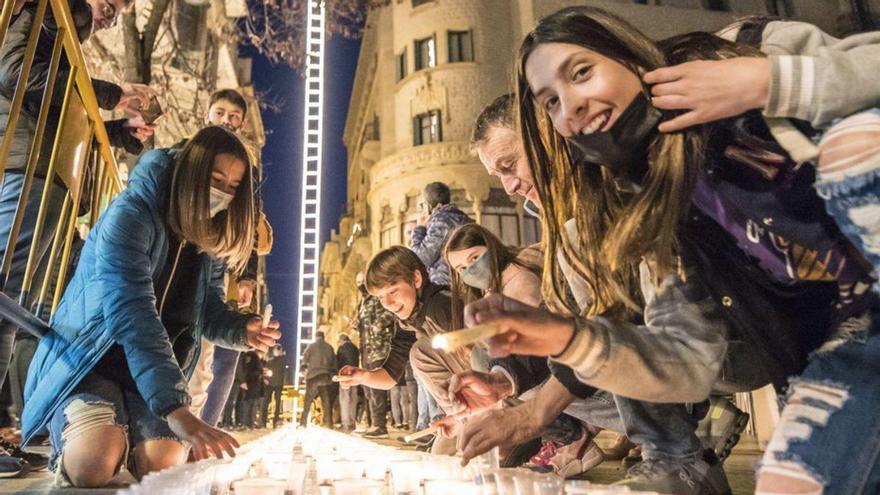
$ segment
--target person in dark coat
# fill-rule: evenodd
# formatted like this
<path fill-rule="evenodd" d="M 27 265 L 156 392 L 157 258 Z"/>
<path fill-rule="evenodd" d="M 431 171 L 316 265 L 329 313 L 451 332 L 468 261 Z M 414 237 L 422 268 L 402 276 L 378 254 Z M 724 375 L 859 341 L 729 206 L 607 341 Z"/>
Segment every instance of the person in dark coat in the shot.
<path fill-rule="evenodd" d="M 244 379 L 239 405 L 241 427 L 252 430 L 255 426 L 256 413 L 263 390 L 263 367 L 260 358 L 254 353 L 248 353 L 242 356 L 244 362 L 243 368 L 244 374 Z"/>
<path fill-rule="evenodd" d="M 265 401 L 263 405 L 263 413 L 262 417 L 267 425 L 278 425 L 282 411 L 282 404 L 281 399 L 287 368 L 287 363 L 286 354 L 283 348 L 279 344 L 270 352 L 271 356 L 267 363 L 268 373 L 268 383 L 266 386 Z M 272 423 L 268 423 L 270 402 L 274 402 L 274 415 Z"/>
<path fill-rule="evenodd" d="M 346 389 L 340 388 L 339 394 L 340 414 L 343 429 L 347 431 L 353 431 L 356 425 L 356 414 L 358 402 L 358 392 L 357 387 Z M 337 365 L 339 369 L 345 366 L 358 366 L 360 357 L 359 350 L 351 341 L 348 335 L 342 334 L 340 337 L 340 344 L 337 351 Z"/>
<path fill-rule="evenodd" d="M 314 400 L 320 396 L 323 410 L 323 422 L 325 427 L 332 428 L 332 406 L 333 402 L 332 391 L 332 377 L 337 373 L 336 358 L 334 350 L 325 340 L 324 332 L 318 331 L 315 335 L 315 341 L 308 346 L 304 352 L 302 360 L 306 382 L 306 393 L 300 425 L 305 426 L 308 421 L 309 411 Z"/>

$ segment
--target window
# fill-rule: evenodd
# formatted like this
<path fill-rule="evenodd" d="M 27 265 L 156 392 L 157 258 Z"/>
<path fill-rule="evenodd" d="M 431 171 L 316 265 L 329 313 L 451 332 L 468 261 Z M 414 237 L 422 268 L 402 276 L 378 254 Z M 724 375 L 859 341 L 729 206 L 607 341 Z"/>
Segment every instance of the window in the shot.
<path fill-rule="evenodd" d="M 435 36 L 422 39 L 415 41 L 415 69 L 416 71 L 436 66 L 436 49 Z"/>
<path fill-rule="evenodd" d="M 407 74 L 407 53 L 405 48 L 404 51 L 396 56 L 396 81 L 399 81 L 405 78 Z"/>
<path fill-rule="evenodd" d="M 418 146 L 431 143 L 436 143 L 442 141 L 441 122 L 439 110 L 433 110 L 419 115 L 414 118 L 414 146 Z"/>
<path fill-rule="evenodd" d="M 471 31 L 448 31 L 449 55 L 449 63 L 462 62 L 470 62 L 474 60 L 473 51 L 472 35 Z"/>

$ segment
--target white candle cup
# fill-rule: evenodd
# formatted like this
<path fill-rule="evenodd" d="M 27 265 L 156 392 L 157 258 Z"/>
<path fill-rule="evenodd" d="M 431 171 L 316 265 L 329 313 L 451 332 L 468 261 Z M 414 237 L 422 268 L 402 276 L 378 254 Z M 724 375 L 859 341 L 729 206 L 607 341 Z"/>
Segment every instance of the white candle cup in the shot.
<path fill-rule="evenodd" d="M 305 482 L 311 462 L 310 460 L 305 462 L 295 462 L 290 465 L 290 470 L 288 480 L 288 489 L 292 490 L 294 495 L 303 495 L 304 491 Z"/>
<path fill-rule="evenodd" d="M 421 481 L 423 477 L 422 468 L 423 466 L 421 461 L 396 461 L 391 463 L 390 467 L 392 479 L 393 492 L 395 495 L 406 494 L 414 494 L 419 492 Z"/>
<path fill-rule="evenodd" d="M 265 478 L 251 478 L 235 482 L 233 486 L 236 495 L 284 495 L 286 485 L 283 481 Z"/>
<path fill-rule="evenodd" d="M 424 495 L 480 495 L 479 487 L 471 482 L 459 480 L 430 480 L 425 482 L 424 489 Z"/>
<path fill-rule="evenodd" d="M 360 478 L 361 479 L 347 479 L 337 480 L 333 482 L 334 491 L 334 495 L 383 495 L 384 484 L 378 481 Z"/>
<path fill-rule="evenodd" d="M 514 469 L 514 482 L 516 489 L 516 495 L 535 495 L 534 488 L 534 484 L 537 478 L 535 473 L 527 469 Z"/>
<path fill-rule="evenodd" d="M 517 495 L 515 480 L 515 469 L 502 469 L 494 470 L 494 473 L 498 495 Z"/>
<path fill-rule="evenodd" d="M 482 472 L 481 475 L 481 495 L 498 495 L 498 491 L 494 472 Z"/>
<path fill-rule="evenodd" d="M 534 495 L 564 495 L 564 480 L 558 476 L 553 474 L 547 474 L 545 475 L 537 475 L 534 479 Z"/>

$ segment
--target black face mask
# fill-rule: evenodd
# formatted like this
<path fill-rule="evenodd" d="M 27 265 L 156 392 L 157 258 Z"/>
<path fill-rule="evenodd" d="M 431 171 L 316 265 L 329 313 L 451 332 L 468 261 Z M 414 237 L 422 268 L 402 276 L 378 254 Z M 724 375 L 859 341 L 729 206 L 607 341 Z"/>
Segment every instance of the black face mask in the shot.
<path fill-rule="evenodd" d="M 617 177 L 640 183 L 647 169 L 647 147 L 662 117 L 661 112 L 652 105 L 646 95 L 639 93 L 619 117 L 608 131 L 576 136 L 567 139 L 574 164 L 580 165 L 584 163 L 599 164 L 608 168 Z"/>
<path fill-rule="evenodd" d="M 357 287 L 362 296 L 366 297 L 368 294 L 367 288 L 366 288 L 364 284 L 359 284 L 361 285 L 357 285 Z"/>

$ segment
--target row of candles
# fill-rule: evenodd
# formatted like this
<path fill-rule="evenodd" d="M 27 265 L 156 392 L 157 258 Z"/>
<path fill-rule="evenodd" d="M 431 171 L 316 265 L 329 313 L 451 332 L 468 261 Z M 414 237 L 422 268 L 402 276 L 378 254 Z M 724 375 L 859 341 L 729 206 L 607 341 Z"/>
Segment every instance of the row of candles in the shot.
<path fill-rule="evenodd" d="M 138 484 L 120 491 L 118 495 L 544 495 L 612 495 L 617 494 L 646 495 L 650 492 L 632 492 L 624 487 L 593 484 L 587 481 L 566 481 L 553 474 L 541 474 L 522 468 L 499 468 L 497 451 L 490 452 L 471 461 L 466 467 L 461 467 L 461 458 L 435 455 L 380 445 L 365 439 L 317 427 L 300 428 L 290 425 L 243 446 L 235 458 L 222 460 L 211 459 L 180 466 L 147 476 Z"/>

